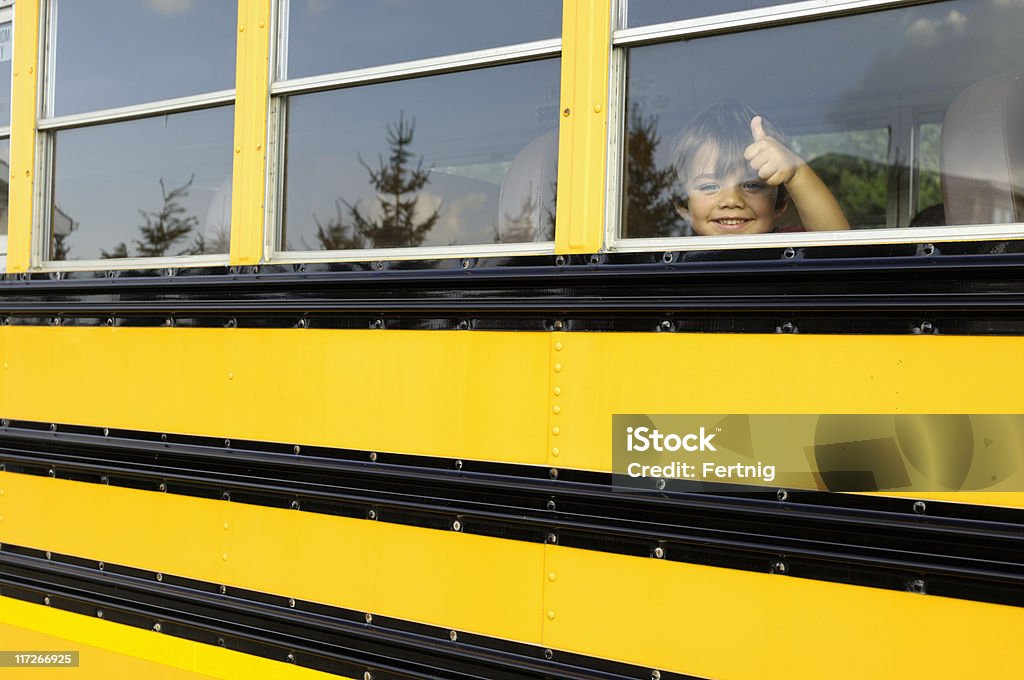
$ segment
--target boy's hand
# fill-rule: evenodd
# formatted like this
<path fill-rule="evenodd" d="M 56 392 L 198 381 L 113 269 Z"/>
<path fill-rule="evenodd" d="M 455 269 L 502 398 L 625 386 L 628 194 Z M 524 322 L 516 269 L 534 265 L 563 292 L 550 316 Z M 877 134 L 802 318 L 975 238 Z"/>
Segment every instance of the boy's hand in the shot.
<path fill-rule="evenodd" d="M 761 116 L 755 116 L 751 121 L 751 130 L 754 142 L 745 149 L 744 155 L 752 169 L 771 186 L 777 186 L 791 181 L 797 174 L 801 167 L 805 165 L 803 160 L 777 140 L 767 134 L 764 129 Z"/>

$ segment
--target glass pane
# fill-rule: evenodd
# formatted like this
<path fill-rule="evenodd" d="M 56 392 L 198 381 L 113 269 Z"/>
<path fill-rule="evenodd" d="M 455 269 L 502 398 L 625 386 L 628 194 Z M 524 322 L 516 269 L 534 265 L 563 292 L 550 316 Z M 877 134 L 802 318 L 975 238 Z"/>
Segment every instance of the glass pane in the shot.
<path fill-rule="evenodd" d="M 559 37 L 561 30 L 561 3 L 557 0 L 520 0 L 516 2 L 493 0 L 390 0 L 386 2 L 367 2 L 363 0 L 291 0 L 288 17 L 288 55 L 287 78 L 295 78 L 381 65 Z"/>
<path fill-rule="evenodd" d="M 299 96 L 289 98 L 282 249 L 289 250 L 323 250 L 540 241 L 553 239 L 559 90 L 559 61 L 555 59 Z"/>
<path fill-rule="evenodd" d="M 9 167 L 10 151 L 10 142 L 8 138 L 2 138 L 0 141 L 0 236 L 5 236 L 8 232 L 9 192 L 9 181 L 10 171 Z"/>
<path fill-rule="evenodd" d="M 233 108 L 229 106 L 186 113 L 59 131 L 55 137 L 55 164 L 50 246 L 51 260 L 100 259 L 118 257 L 174 256 L 207 253 L 227 253 L 229 246 Z"/>
<path fill-rule="evenodd" d="M 234 88 L 237 3 L 229 0 L 53 0 L 56 23 L 55 94 L 54 115 L 63 115 L 143 103 Z"/>
<path fill-rule="evenodd" d="M 11 22 L 0 23 L 0 127 L 10 126 L 12 79 L 11 75 L 12 65 L 13 32 Z"/>
<path fill-rule="evenodd" d="M 998 0 L 958 0 L 630 49 L 628 65 L 623 232 L 629 238 L 703 233 L 701 218 L 688 208 L 700 154 L 714 154 L 716 168 L 743 174 L 736 182 L 721 182 L 721 187 L 739 186 L 757 171 L 743 156 L 754 142 L 751 116 L 762 115 L 768 135 L 787 143 L 786 168 L 810 167 L 829 191 L 794 191 L 791 179 L 782 182 L 789 195 L 773 186 L 783 175 L 763 182 L 779 202 L 767 204 L 758 226 L 761 231 L 832 229 L 844 216 L 853 228 L 924 226 L 1024 221 L 1022 177 L 1012 176 L 1024 158 L 1024 74 L 1024 51 L 1019 48 L 1018 26 L 1024 25 L 1024 3 Z M 843 213 L 830 227 L 805 214 L 831 193 Z M 736 216 L 720 218 L 713 234 L 744 233 L 748 224 Z M 740 124 L 728 133 L 723 111 L 739 116 Z M 767 53 L 778 68 L 761 68 Z"/>
<path fill-rule="evenodd" d="M 716 0 L 712 3 L 705 0 L 628 0 L 627 25 L 633 27 L 694 18 L 773 6 L 781 3 L 770 0 Z"/>

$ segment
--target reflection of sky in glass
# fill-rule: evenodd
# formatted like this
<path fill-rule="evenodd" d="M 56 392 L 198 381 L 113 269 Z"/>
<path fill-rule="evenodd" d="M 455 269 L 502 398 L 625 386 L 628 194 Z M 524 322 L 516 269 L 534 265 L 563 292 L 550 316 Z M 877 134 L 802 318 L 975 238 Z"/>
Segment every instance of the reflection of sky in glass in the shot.
<path fill-rule="evenodd" d="M 774 0 L 715 0 L 711 3 L 706 0 L 628 0 L 627 25 L 633 27 L 694 18 L 772 6 L 780 3 Z"/>
<path fill-rule="evenodd" d="M 10 125 L 12 79 L 11 75 L 12 64 L 10 51 L 13 45 L 13 40 L 0 41 L 3 45 L 3 49 L 6 53 L 0 56 L 4 60 L 0 62 L 0 127 L 5 127 Z M 6 32 L 9 36 L 12 29 L 12 23 L 0 23 L 0 32 Z"/>
<path fill-rule="evenodd" d="M 635 48 L 629 50 L 628 99 L 630 109 L 657 118 L 661 141 L 656 162 L 661 166 L 668 165 L 673 139 L 699 111 L 724 98 L 736 98 L 772 119 L 789 135 L 798 136 L 909 125 L 907 116 L 924 116 L 939 120 L 952 98 L 968 85 L 998 73 L 1024 70 L 1024 50 L 1020 49 L 1019 27 L 1024 25 L 1024 0 L 959 0 L 800 24 Z M 830 149 L 819 144 L 818 153 L 857 153 L 866 160 L 878 161 L 877 143 L 857 152 L 849 135 L 833 135 L 840 146 Z M 905 159 L 909 149 L 898 150 Z"/>
<path fill-rule="evenodd" d="M 237 3 L 230 0 L 56 0 L 57 35 L 55 76 L 56 96 L 54 116 L 137 104 L 234 88 Z"/>
<path fill-rule="evenodd" d="M 9 168 L 10 146 L 9 139 L 4 138 L 0 140 L 0 177 L 0 210 L 0 235 L 6 235 L 8 231 L 9 184 L 8 186 Z"/>
<path fill-rule="evenodd" d="M 183 217 L 194 216 L 199 222 L 192 234 L 174 243 L 168 254 L 177 254 L 190 246 L 200 233 L 206 242 L 207 252 L 227 252 L 227 225 L 221 205 L 231 183 L 233 106 L 227 106 L 186 113 L 154 117 L 127 122 L 65 130 L 57 132 L 54 189 L 54 232 L 66 230 L 69 219 L 77 223 L 64 244 L 71 249 L 66 259 L 92 259 L 101 257 L 101 249 L 111 253 L 123 241 L 132 255 L 135 251 L 134 242 L 142 238 L 138 227 L 146 223 L 140 212 L 157 212 L 164 206 L 160 183 L 162 179 L 168 192 L 193 180 L 187 196 L 180 201 L 187 211 Z"/>
<path fill-rule="evenodd" d="M 413 168 L 422 156 L 424 168 L 433 168 L 429 182 L 419 195 L 422 215 L 442 205 L 441 217 L 423 245 L 475 244 L 493 242 L 498 214 L 497 202 L 503 176 L 515 155 L 537 137 L 558 127 L 559 59 L 548 60 L 291 97 L 289 101 L 284 222 L 285 250 L 318 250 L 316 219 L 324 224 L 336 214 L 336 199 L 360 203 L 361 209 L 372 210 L 375 195 L 360 157 L 375 170 L 388 151 L 386 126 L 404 116 L 406 121 L 415 120 L 415 136 L 410 148 Z"/>
<path fill-rule="evenodd" d="M 513 2 L 497 0 L 380 0 L 373 2 L 362 0 L 291 0 L 289 9 L 288 78 L 294 78 L 367 67 L 559 37 L 561 24 L 561 3 L 556 0 L 520 0 Z"/>

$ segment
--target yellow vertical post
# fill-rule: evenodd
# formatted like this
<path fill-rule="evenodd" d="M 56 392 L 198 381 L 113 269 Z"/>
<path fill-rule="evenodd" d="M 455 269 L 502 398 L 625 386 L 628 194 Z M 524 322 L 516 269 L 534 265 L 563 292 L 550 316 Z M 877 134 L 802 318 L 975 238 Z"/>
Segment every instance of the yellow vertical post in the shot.
<path fill-rule="evenodd" d="M 15 4 L 12 100 L 11 122 L 7 272 L 26 272 L 32 264 L 32 232 L 36 138 L 39 47 L 39 0 L 22 0 Z"/>
<path fill-rule="evenodd" d="M 232 188 L 230 262 L 234 265 L 255 264 L 261 262 L 263 251 L 267 125 L 269 92 L 271 1 L 267 0 L 239 0 L 238 15 L 236 63 L 236 91 L 234 129 L 234 154 Z"/>
<path fill-rule="evenodd" d="M 564 0 L 563 9 L 561 91 L 561 104 L 555 247 L 557 253 L 597 252 L 603 243 L 607 141 L 607 112 L 611 39 L 611 0 Z"/>

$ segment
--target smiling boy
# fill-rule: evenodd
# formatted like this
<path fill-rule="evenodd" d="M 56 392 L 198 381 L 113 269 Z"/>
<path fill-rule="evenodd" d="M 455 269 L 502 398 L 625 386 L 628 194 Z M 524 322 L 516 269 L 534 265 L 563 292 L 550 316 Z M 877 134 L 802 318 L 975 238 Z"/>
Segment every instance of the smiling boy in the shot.
<path fill-rule="evenodd" d="M 848 230 L 849 225 L 836 199 L 813 170 L 781 141 L 784 137 L 777 127 L 736 100 L 727 100 L 704 110 L 683 132 L 673 152 L 673 163 L 682 191 L 675 208 L 690 225 L 694 234 L 708 236 L 769 233 L 775 229 L 775 222 L 782 215 L 791 199 L 799 214 L 805 231 Z"/>

